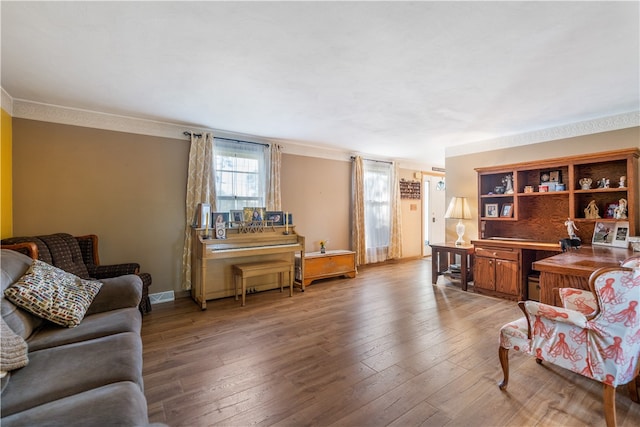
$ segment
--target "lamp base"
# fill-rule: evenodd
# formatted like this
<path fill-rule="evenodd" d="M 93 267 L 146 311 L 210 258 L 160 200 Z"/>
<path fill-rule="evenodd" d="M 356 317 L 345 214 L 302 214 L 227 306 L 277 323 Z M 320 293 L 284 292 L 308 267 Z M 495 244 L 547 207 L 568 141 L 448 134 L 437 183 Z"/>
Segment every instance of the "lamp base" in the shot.
<path fill-rule="evenodd" d="M 463 239 L 463 236 L 465 231 L 465 227 L 461 220 L 460 219 L 458 223 L 456 226 L 456 232 L 458 236 L 458 238 L 455 243 L 455 245 L 461 245 L 465 243 Z"/>

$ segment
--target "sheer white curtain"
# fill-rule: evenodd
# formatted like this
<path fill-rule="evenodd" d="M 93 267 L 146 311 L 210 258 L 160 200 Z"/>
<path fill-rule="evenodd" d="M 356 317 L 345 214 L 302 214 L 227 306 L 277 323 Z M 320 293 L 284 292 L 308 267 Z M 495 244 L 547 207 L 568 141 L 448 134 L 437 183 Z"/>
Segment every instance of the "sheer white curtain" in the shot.
<path fill-rule="evenodd" d="M 390 163 L 368 160 L 363 160 L 364 182 L 364 192 L 365 213 L 364 217 L 366 250 L 366 263 L 373 263 L 385 261 L 388 257 L 388 250 L 390 242 L 391 222 L 391 187 L 392 171 Z"/>
<path fill-rule="evenodd" d="M 186 196 L 186 210 L 185 233 L 182 264 L 182 279 L 181 288 L 185 290 L 191 290 L 191 228 L 196 208 L 199 203 L 209 203 L 215 211 L 216 201 L 215 182 L 214 178 L 213 163 L 214 154 L 213 137 L 212 133 L 205 133 L 199 136 L 191 133 L 191 138 L 188 168 L 188 176 Z"/>

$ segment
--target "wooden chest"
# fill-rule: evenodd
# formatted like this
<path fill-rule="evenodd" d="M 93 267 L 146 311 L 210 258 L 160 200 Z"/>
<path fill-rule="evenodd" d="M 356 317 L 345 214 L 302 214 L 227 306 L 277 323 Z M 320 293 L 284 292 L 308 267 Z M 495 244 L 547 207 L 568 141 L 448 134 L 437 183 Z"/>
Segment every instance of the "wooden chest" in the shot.
<path fill-rule="evenodd" d="M 300 256 L 296 255 L 296 276 L 299 281 L 304 270 L 302 281 L 304 286 L 309 285 L 312 281 L 325 278 L 341 276 L 346 276 L 351 278 L 355 277 L 357 272 L 355 264 L 355 252 L 346 250 L 332 250 L 325 253 L 315 252 L 305 253 L 304 262 L 304 268 L 301 268 Z"/>

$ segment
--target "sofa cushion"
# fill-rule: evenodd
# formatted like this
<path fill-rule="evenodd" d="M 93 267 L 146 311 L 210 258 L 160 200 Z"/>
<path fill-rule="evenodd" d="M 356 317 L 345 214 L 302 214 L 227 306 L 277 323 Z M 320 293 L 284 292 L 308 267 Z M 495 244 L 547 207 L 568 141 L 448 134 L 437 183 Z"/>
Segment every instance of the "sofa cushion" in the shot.
<path fill-rule="evenodd" d="M 139 335 L 128 332 L 87 341 L 50 348 L 29 353 L 29 365 L 25 368 L 13 371 L 10 380 L 2 392 L 0 403 L 0 411 L 3 417 L 2 425 L 6 416 L 106 385 L 124 381 L 134 382 L 142 392 L 142 343 Z"/>
<path fill-rule="evenodd" d="M 48 322 L 34 332 L 27 341 L 29 347 L 29 351 L 34 351 L 93 339 L 125 332 L 132 332 L 138 335 L 140 334 L 142 322 L 142 317 L 137 307 L 109 311 L 86 316 L 78 326 L 73 328 L 65 328 Z"/>
<path fill-rule="evenodd" d="M 21 337 L 13 332 L 3 319 L 0 318 L 0 371 L 3 375 L 10 371 L 26 366 L 28 362 L 28 354 L 27 356 L 28 347 L 26 341 Z"/>
<path fill-rule="evenodd" d="M 33 260 L 33 264 L 17 282 L 5 290 L 5 297 L 18 306 L 36 315 L 44 318 L 59 325 L 73 327 L 79 325 L 89 306 L 102 286 L 100 282 L 86 280 L 39 260 Z"/>
<path fill-rule="evenodd" d="M 2 427 L 19 426 L 32 426 L 67 427 L 76 426 L 80 427 L 91 426 L 144 426 L 148 425 L 147 405 L 146 400 L 138 385 L 131 382 L 118 382 L 57 400 L 2 418 Z"/>
<path fill-rule="evenodd" d="M 79 244 L 75 237 L 66 233 L 56 233 L 56 234 L 37 236 L 37 238 L 41 240 L 46 244 L 51 255 L 52 260 L 51 264 L 73 274 L 88 280 L 89 276 L 82 254 Z"/>
<path fill-rule="evenodd" d="M 43 323 L 43 319 L 17 307 L 4 297 L 4 291 L 21 277 L 30 267 L 33 261 L 30 257 L 15 251 L 4 249 L 0 251 L 0 282 L 1 286 L 0 301 L 1 314 L 3 319 L 13 331 L 24 339 L 27 339 L 37 327 Z"/>

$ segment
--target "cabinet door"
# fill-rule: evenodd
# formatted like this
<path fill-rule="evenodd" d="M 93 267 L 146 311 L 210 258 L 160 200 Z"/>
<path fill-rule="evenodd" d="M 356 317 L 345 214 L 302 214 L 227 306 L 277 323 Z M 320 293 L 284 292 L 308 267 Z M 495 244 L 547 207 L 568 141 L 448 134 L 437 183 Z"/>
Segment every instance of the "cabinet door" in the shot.
<path fill-rule="evenodd" d="M 481 257 L 476 257 L 475 261 L 474 276 L 474 287 L 479 288 L 490 290 L 495 290 L 495 260 L 491 258 Z"/>
<path fill-rule="evenodd" d="M 519 291 L 518 278 L 519 277 L 518 270 L 518 264 L 516 261 L 512 261 L 497 259 L 495 262 L 495 283 L 496 291 L 507 294 L 517 296 L 521 293 Z"/>

